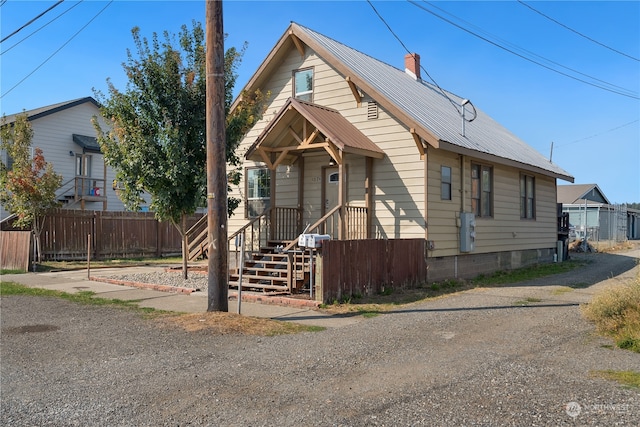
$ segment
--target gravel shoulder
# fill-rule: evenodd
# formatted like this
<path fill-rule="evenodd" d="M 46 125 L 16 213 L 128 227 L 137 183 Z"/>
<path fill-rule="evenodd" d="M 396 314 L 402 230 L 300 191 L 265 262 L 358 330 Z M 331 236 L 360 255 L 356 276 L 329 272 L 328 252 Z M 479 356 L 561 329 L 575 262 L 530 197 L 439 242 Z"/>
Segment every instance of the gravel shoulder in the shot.
<path fill-rule="evenodd" d="M 203 331 L 191 333 L 146 319 L 130 311 L 106 307 L 80 306 L 58 299 L 11 296 L 0 298 L 1 339 L 0 362 L 1 425 L 104 426 L 138 426 L 193 425 L 230 426 L 513 425 L 640 425 L 640 392 L 591 375 L 594 370 L 640 370 L 640 355 L 610 347 L 611 341 L 595 334 L 593 326 L 580 316 L 579 304 L 588 302 L 598 290 L 630 280 L 638 274 L 638 250 L 617 254 L 583 254 L 590 262 L 578 271 L 501 288 L 477 289 L 426 302 L 418 303 L 346 326 L 318 332 L 271 337 L 214 334 Z M 527 305 L 515 304 L 528 297 L 537 301 Z M 556 292 L 569 285 L 579 285 L 569 291 Z"/>

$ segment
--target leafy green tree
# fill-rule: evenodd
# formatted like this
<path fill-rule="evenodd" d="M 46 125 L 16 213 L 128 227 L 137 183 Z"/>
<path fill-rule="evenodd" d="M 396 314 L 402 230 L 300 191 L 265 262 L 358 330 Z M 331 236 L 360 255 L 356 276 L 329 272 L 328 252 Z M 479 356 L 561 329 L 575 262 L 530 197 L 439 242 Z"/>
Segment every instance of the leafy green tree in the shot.
<path fill-rule="evenodd" d="M 0 130 L 0 147 L 7 152 L 11 164 L 0 162 L 0 202 L 12 213 L 18 215 L 15 225 L 21 228 L 31 227 L 33 231 L 37 262 L 41 262 L 41 242 L 40 238 L 46 213 L 52 208 L 59 206 L 56 196 L 56 190 L 61 186 L 62 176 L 54 172 L 52 165 L 45 160 L 42 150 L 36 146 L 31 155 L 31 145 L 33 133 L 27 114 L 23 113 L 17 116 L 13 123 L 7 123 L 4 116 Z"/>
<path fill-rule="evenodd" d="M 112 129 L 102 130 L 96 118 L 94 124 L 105 161 L 116 170 L 116 179 L 121 198 L 129 209 L 138 210 L 145 192 L 151 196 L 150 208 L 159 220 L 170 220 L 183 236 L 183 277 L 187 278 L 187 265 L 186 218 L 195 212 L 197 208 L 206 206 L 206 61 L 204 39 L 205 35 L 200 23 L 194 22 L 191 31 L 183 24 L 178 38 L 165 31 L 162 42 L 155 32 L 151 40 L 141 37 L 139 27 L 132 30 L 136 53 L 127 50 L 127 62 L 122 65 L 129 80 L 125 91 L 120 91 L 108 80 L 108 98 L 96 90 L 96 97 L 102 105 L 101 113 Z M 240 159 L 235 152 L 242 137 L 262 115 L 265 96 L 261 92 L 241 94 L 239 105 L 229 114 L 238 67 L 246 48 L 246 44 L 239 50 L 230 47 L 225 54 L 225 104 L 227 115 L 227 151 L 229 183 L 239 183 Z M 239 201 L 233 199 L 228 202 L 230 215 L 238 205 Z"/>

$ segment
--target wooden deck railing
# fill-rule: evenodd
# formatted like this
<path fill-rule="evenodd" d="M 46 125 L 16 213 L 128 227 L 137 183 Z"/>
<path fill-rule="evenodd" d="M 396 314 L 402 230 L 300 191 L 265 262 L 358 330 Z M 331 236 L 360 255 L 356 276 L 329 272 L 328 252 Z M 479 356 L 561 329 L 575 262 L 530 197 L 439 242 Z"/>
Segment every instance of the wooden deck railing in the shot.
<path fill-rule="evenodd" d="M 310 233 L 326 234 L 324 230 L 330 229 L 337 220 L 337 216 L 340 209 L 340 207 L 336 206 L 321 218 L 313 224 L 306 228 L 305 234 L 306 233 L 312 234 Z M 297 239 L 295 239 L 283 248 L 283 251 L 287 251 L 293 249 L 297 244 Z"/>
<path fill-rule="evenodd" d="M 83 201 L 106 201 L 105 181 L 104 179 L 80 176 L 76 176 L 61 185 L 57 190 L 57 199 L 69 205 Z"/>
<path fill-rule="evenodd" d="M 366 239 L 368 238 L 367 225 L 367 219 L 368 211 L 366 207 L 359 207 L 345 206 L 345 227 L 346 235 L 343 240 L 355 240 Z"/>

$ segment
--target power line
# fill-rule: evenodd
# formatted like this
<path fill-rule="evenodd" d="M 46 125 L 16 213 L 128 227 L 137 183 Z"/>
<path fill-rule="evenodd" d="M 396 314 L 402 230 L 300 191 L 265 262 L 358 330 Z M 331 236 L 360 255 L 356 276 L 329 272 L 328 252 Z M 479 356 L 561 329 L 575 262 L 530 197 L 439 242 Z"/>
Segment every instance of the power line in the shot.
<path fill-rule="evenodd" d="M 603 132 L 589 136 L 578 139 L 570 142 L 558 145 L 555 147 L 562 147 L 589 139 L 604 135 L 605 134 L 609 133 L 627 126 L 631 125 L 640 121 L 640 119 L 637 119 L 630 122 L 621 125 Z"/>
<path fill-rule="evenodd" d="M 94 20 L 112 4 L 114 0 L 110 0 L 108 4 L 103 8 L 92 18 L 72 36 L 59 48 L 39 65 L 31 72 L 6 92 L 0 96 L 0 100 L 23 82 L 29 77 L 33 74 L 47 62 L 61 50 L 70 42 Z"/>
<path fill-rule="evenodd" d="M 58 2 L 51 6 L 43 12 L 38 15 L 16 30 L 1 40 L 0 39 L 0 43 L 4 42 L 5 41 L 38 19 L 44 15 L 57 6 L 61 4 L 64 0 L 59 0 Z"/>
<path fill-rule="evenodd" d="M 610 50 L 624 56 L 636 61 L 640 61 L 640 59 L 627 54 L 609 46 L 583 34 L 576 30 L 560 22 L 538 10 L 534 8 L 528 4 L 520 0 L 517 1 L 522 5 L 539 14 L 547 19 L 580 36 L 592 42 Z"/>
<path fill-rule="evenodd" d="M 577 81 L 623 96 L 635 99 L 640 99 L 640 97 L 634 92 L 625 89 L 628 93 L 623 92 L 605 87 L 579 78 L 555 69 L 532 59 L 505 47 L 462 26 L 438 14 L 422 5 L 416 4 L 416 2 L 412 0 L 408 0 L 408 2 L 430 14 L 486 42 L 491 44 L 510 53 L 535 64 L 554 72 Z M 429 3 L 423 0 L 423 2 L 428 4 Z M 614 85 L 608 84 L 610 86 Z"/>
<path fill-rule="evenodd" d="M 407 53 L 411 54 L 411 52 L 399 37 L 392 29 L 373 5 L 370 0 L 367 0 L 367 2 L 371 7 L 374 11 L 378 17 L 384 24 L 391 33 L 402 46 Z M 455 103 L 438 84 L 428 72 L 421 64 L 420 67 L 439 90 L 445 98 L 447 98 L 459 115 L 461 114 L 460 109 L 459 111 Z"/>
<path fill-rule="evenodd" d="M 57 16 L 40 27 L 34 31 L 5 50 L 1 52 L 0 51 L 0 55 L 1 55 L 9 51 L 36 33 L 56 20 L 64 15 L 83 2 L 85 0 L 80 0 L 80 1 L 74 4 L 69 8 Z"/>
<path fill-rule="evenodd" d="M 612 88 L 617 88 L 634 96 L 634 92 L 623 87 L 616 85 L 610 83 L 590 75 L 581 72 L 572 68 L 568 67 L 523 48 L 513 44 L 508 41 L 503 39 L 480 28 L 463 19 L 458 17 L 439 7 L 434 4 L 429 3 L 430 6 L 435 8 L 465 24 L 466 26 L 471 27 L 491 38 L 509 46 L 514 49 L 525 53 L 526 54 L 536 57 L 543 61 L 560 67 L 593 80 L 600 82 Z"/>

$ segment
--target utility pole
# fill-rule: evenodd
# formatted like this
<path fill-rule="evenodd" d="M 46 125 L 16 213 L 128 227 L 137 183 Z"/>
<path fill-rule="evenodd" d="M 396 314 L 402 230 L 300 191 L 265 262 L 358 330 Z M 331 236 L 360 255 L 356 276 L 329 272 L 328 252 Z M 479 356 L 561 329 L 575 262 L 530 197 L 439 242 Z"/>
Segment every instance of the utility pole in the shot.
<path fill-rule="evenodd" d="M 228 312 L 228 292 L 227 195 L 225 118 L 224 47 L 222 0 L 206 0 L 206 121 L 207 178 L 208 252 L 208 311 L 219 311 Z"/>

